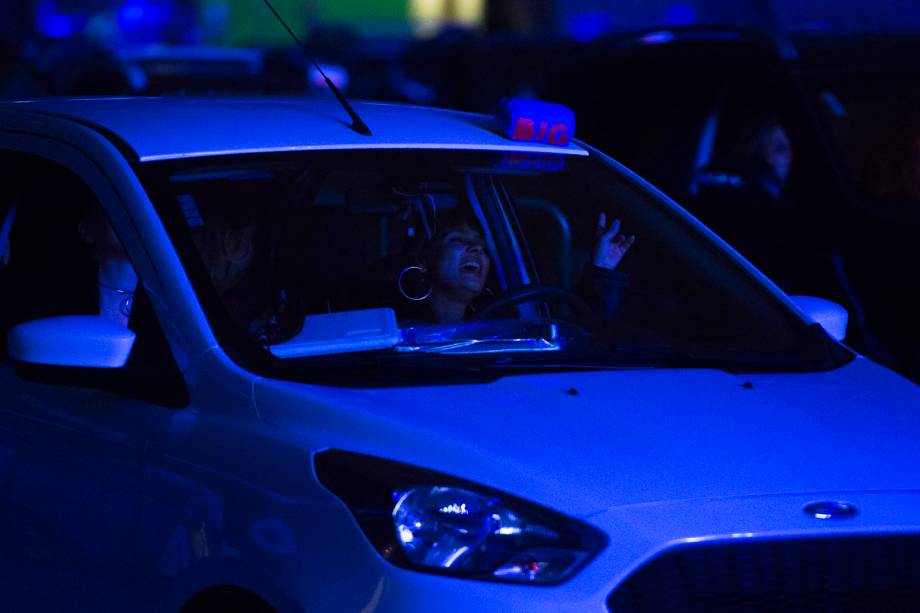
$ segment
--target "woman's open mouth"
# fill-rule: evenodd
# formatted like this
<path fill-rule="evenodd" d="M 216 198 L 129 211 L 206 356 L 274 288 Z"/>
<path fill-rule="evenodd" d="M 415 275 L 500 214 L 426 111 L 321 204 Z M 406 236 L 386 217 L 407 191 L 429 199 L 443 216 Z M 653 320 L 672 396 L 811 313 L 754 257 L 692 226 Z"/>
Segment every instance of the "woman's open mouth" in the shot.
<path fill-rule="evenodd" d="M 472 261 L 462 263 L 461 268 L 462 272 L 473 273 L 478 273 L 482 268 L 480 263 Z"/>

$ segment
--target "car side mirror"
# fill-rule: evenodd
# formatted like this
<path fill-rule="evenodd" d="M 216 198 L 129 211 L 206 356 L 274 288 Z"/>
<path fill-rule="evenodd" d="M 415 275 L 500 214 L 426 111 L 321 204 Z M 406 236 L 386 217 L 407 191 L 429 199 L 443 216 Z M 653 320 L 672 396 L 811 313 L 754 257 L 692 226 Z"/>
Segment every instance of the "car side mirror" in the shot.
<path fill-rule="evenodd" d="M 845 338 L 848 319 L 848 313 L 846 309 L 837 303 L 821 298 L 809 296 L 788 296 L 792 301 L 808 318 L 822 326 L 826 332 L 836 340 L 841 341 Z"/>
<path fill-rule="evenodd" d="M 100 316 L 80 315 L 71 315 L 40 319 L 13 326 L 8 335 L 8 349 L 10 358 L 15 361 L 34 364 L 98 368 L 120 368 L 124 366 L 131 352 L 136 336 L 134 332 L 125 327 Z"/>

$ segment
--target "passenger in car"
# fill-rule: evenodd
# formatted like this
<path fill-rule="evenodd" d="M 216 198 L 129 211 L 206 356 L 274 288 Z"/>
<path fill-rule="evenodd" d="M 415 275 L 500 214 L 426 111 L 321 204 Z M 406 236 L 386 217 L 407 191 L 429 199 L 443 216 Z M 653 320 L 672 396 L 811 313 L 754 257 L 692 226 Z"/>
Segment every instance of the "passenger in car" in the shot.
<path fill-rule="evenodd" d="M 81 239 L 89 247 L 97 267 L 98 304 L 99 314 L 107 319 L 124 326 L 128 325 L 138 280 L 137 275 L 119 239 L 100 205 L 96 202 L 90 204 L 86 214 L 77 227 Z"/>
<path fill-rule="evenodd" d="M 207 269 L 210 279 L 220 295 L 225 296 L 240 285 L 247 275 L 255 258 L 256 248 L 254 239 L 256 224 L 255 213 L 251 208 L 243 206 L 234 206 L 229 203 L 225 206 L 203 208 L 204 228 L 195 235 L 196 245 Z"/>
<path fill-rule="evenodd" d="M 773 115 L 767 115 L 753 122 L 746 140 L 742 141 L 741 160 L 749 181 L 754 188 L 759 189 L 775 198 L 779 198 L 787 181 L 793 159 L 793 150 L 788 135 L 777 117 Z"/>
<path fill-rule="evenodd" d="M 781 202 L 793 160 L 793 147 L 784 127 L 775 114 L 764 113 L 745 118 L 741 126 L 730 130 L 721 147 L 722 151 L 714 157 L 711 163 L 696 172 L 695 187 L 705 200 L 726 201 L 722 204 L 738 206 L 774 206 Z"/>
<path fill-rule="evenodd" d="M 606 214 L 602 212 L 599 216 L 595 241 L 592 250 L 592 260 L 583 269 L 579 292 L 586 301 L 603 317 L 609 318 L 617 315 L 622 305 L 623 293 L 627 285 L 627 273 L 616 270 L 623 258 L 635 242 L 636 236 L 620 234 L 621 223 L 619 219 L 612 220 L 608 226 Z"/>
<path fill-rule="evenodd" d="M 202 219 L 202 226 L 194 233 L 195 244 L 212 284 L 233 322 L 247 332 L 250 337 L 265 346 L 285 340 L 297 333 L 302 322 L 301 305 L 294 305 L 285 292 L 273 286 L 270 271 L 271 249 L 259 239 L 259 219 L 257 210 L 245 201 L 238 201 L 224 192 L 200 198 L 198 211 Z"/>
<path fill-rule="evenodd" d="M 478 220 L 470 212 L 455 210 L 439 214 L 433 235 L 421 245 L 411 264 L 404 267 L 396 279 L 398 291 L 407 303 L 403 303 L 400 313 L 402 320 L 431 322 L 442 324 L 457 323 L 471 316 L 475 310 L 474 303 L 485 291 L 491 267 L 491 260 L 486 250 L 483 230 Z"/>
<path fill-rule="evenodd" d="M 485 246 L 484 233 L 478 220 L 470 214 L 462 211 L 452 211 L 439 217 L 435 233 L 421 250 L 420 263 L 404 268 L 397 281 L 401 296 L 422 307 L 410 308 L 405 313 L 409 318 L 441 324 L 459 323 L 476 313 L 477 304 L 486 291 L 491 262 Z M 615 270 L 635 241 L 635 236 L 619 234 L 621 222 L 616 218 L 608 224 L 605 213 L 600 213 L 591 262 L 584 269 L 580 291 L 585 300 L 605 315 L 614 315 L 620 306 L 626 282 L 625 274 Z"/>
<path fill-rule="evenodd" d="M 429 301 L 432 319 L 437 323 L 455 323 L 466 319 L 474 302 L 485 289 L 491 262 L 485 247 L 484 234 L 478 221 L 473 216 L 458 214 L 448 215 L 439 221 L 437 230 L 423 252 L 424 265 L 429 274 L 431 287 Z"/>

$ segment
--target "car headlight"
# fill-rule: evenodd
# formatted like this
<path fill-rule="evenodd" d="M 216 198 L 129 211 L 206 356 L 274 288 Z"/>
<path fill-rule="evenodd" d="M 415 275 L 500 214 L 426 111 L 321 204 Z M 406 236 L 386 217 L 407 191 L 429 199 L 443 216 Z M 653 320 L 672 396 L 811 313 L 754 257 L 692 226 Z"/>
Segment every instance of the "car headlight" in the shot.
<path fill-rule="evenodd" d="M 563 582 L 596 555 L 605 546 L 606 538 L 602 533 L 584 523 L 506 494 L 436 472 L 360 454 L 332 450 L 318 454 L 314 461 L 319 481 L 346 504 L 371 542 L 384 558 L 395 565 L 414 570 L 474 579 L 545 585 Z"/>

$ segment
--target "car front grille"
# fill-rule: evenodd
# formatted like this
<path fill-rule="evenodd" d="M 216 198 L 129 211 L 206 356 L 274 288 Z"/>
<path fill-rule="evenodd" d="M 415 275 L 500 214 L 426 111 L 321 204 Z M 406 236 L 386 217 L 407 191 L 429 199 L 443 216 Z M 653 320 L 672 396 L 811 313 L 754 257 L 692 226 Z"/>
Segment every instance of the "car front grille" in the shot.
<path fill-rule="evenodd" d="M 880 536 L 759 541 L 748 539 L 726 542 L 682 546 L 662 553 L 632 574 L 608 599 L 608 608 L 615 613 L 686 611 L 713 613 L 747 611 L 885 611 L 920 611 L 920 535 L 886 535 Z"/>

